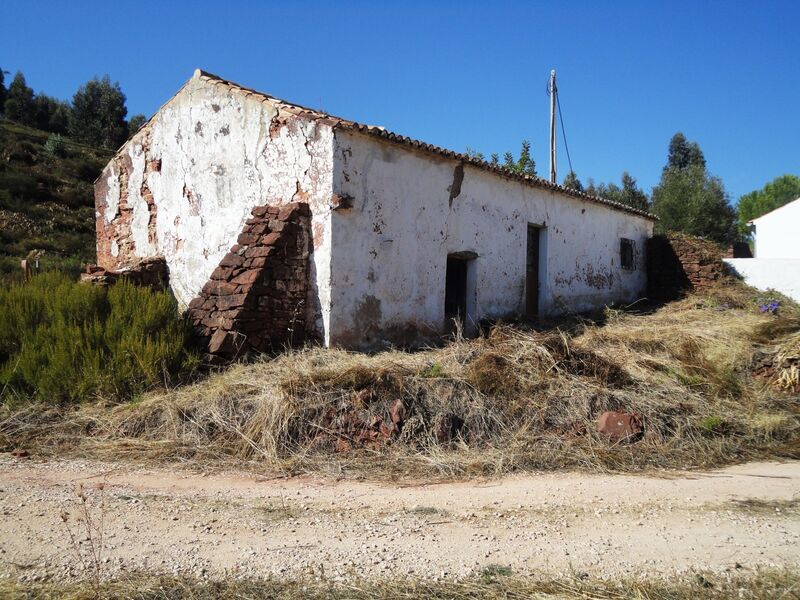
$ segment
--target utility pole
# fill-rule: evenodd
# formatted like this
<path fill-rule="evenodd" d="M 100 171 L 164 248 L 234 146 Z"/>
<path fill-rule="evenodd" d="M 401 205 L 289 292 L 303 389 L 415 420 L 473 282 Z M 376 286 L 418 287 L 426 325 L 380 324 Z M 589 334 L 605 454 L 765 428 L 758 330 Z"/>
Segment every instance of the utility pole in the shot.
<path fill-rule="evenodd" d="M 555 118 L 556 100 L 557 87 L 556 86 L 556 70 L 551 70 L 549 86 L 550 98 L 550 163 L 549 178 L 551 183 L 556 183 L 556 122 Z"/>

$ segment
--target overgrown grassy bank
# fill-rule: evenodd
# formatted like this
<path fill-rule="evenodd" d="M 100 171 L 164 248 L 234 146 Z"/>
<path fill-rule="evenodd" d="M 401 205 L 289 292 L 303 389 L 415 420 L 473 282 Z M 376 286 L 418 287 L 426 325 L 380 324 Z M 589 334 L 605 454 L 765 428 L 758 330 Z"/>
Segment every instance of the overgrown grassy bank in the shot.
<path fill-rule="evenodd" d="M 386 477 L 444 477 L 502 473 L 522 469 L 582 468 L 596 470 L 711 467 L 755 458 L 800 456 L 800 421 L 797 390 L 779 383 L 786 369 L 774 366 L 766 376 L 754 376 L 754 365 L 782 352 L 785 366 L 800 362 L 796 342 L 800 328 L 800 312 L 795 304 L 784 302 L 777 315 L 760 313 L 758 295 L 738 284 L 664 306 L 652 314 L 609 313 L 604 324 L 578 320 L 544 332 L 497 327 L 484 339 L 454 341 L 444 347 L 416 353 L 394 351 L 368 355 L 312 348 L 225 370 L 193 385 L 148 395 L 137 402 L 111 407 L 96 403 L 68 413 L 36 407 L 4 415 L 0 427 L 7 444 L 44 452 L 75 450 L 83 456 L 153 460 L 189 459 L 202 468 L 232 460 L 258 469 Z M 597 417 L 607 409 L 640 414 L 645 430 L 641 440 L 633 444 L 611 442 L 596 432 Z M 400 399 L 406 413 L 400 433 L 363 444 L 359 427 L 377 429 L 377 423 L 390 423 L 390 410 Z"/>
<path fill-rule="evenodd" d="M 113 153 L 109 150 L 95 148 L 66 139 L 54 145 L 51 134 L 5 120 L 0 120 L 0 278 L 18 278 L 21 272 L 19 262 L 32 251 L 43 251 L 41 264 L 48 269 L 57 267 L 75 273 L 81 269 L 81 262 L 94 262 L 95 246 L 95 230 L 93 182 Z"/>
<path fill-rule="evenodd" d="M 618 600 L 632 599 L 667 600 L 693 600 L 697 598 L 721 598 L 754 599 L 781 598 L 787 600 L 800 598 L 800 574 L 785 570 L 764 570 L 751 573 L 697 573 L 670 580 L 655 578 L 651 580 L 593 581 L 579 577 L 556 580 L 540 580 L 503 574 L 504 569 L 494 569 L 470 580 L 455 582 L 438 582 L 407 580 L 361 580 L 355 577 L 348 583 L 319 580 L 298 581 L 279 579 L 212 582 L 190 579 L 133 576 L 126 580 L 99 584 L 99 588 L 90 584 L 18 584 L 0 581 L 0 594 L 8 598 L 38 600 L 55 598 L 73 600 L 96 598 L 148 600 L 285 599 L 306 598 L 316 600 L 396 600 L 417 598 L 457 600 L 501 599 Z"/>

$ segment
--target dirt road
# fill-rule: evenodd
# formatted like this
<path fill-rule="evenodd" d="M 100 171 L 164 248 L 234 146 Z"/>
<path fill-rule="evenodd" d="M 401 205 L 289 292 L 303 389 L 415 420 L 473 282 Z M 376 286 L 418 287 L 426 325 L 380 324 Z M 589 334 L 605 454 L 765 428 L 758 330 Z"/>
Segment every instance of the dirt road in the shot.
<path fill-rule="evenodd" d="M 656 477 L 564 473 L 515 476 L 501 479 L 420 486 L 325 481 L 308 478 L 269 479 L 239 474 L 207 476 L 166 470 L 143 470 L 124 465 L 74 461 L 38 462 L 0 457 L 0 575 L 29 580 L 70 577 L 80 572 L 59 513 L 69 511 L 74 529 L 79 501 L 74 490 L 77 483 L 86 486 L 93 517 L 105 520 L 105 548 L 102 560 L 103 576 L 113 577 L 123 571 L 145 570 L 216 577 L 314 573 L 336 578 L 358 573 L 363 576 L 456 578 L 481 571 L 489 565 L 509 567 L 515 572 L 552 576 L 584 572 L 593 576 L 670 575 L 694 569 L 735 570 L 761 566 L 800 567 L 800 462 L 749 464 L 707 473 L 687 473 Z M 106 482 L 102 493 L 91 486 Z M 106 508 L 98 508 L 102 494 Z"/>

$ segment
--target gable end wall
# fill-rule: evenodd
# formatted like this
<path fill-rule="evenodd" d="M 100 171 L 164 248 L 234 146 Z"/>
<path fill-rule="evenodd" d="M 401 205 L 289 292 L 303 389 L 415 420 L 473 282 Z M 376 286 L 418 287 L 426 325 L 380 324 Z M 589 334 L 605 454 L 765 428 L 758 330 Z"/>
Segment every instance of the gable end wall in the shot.
<path fill-rule="evenodd" d="M 235 242 L 254 206 L 282 206 L 296 201 L 310 205 L 313 248 L 309 266 L 308 321 L 313 332 L 324 340 L 328 326 L 328 297 L 330 270 L 330 216 L 333 131 L 327 122 L 290 115 L 273 101 L 194 77 L 121 150 L 107 166 L 95 184 L 98 265 L 110 270 L 123 270 L 148 257 L 163 256 L 169 268 L 171 288 L 183 308 L 199 295 L 212 273 Z"/>

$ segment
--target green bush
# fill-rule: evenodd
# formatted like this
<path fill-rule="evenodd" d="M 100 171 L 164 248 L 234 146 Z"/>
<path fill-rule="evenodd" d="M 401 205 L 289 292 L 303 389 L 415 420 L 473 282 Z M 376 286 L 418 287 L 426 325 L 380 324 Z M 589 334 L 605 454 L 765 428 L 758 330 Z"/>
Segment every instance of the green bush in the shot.
<path fill-rule="evenodd" d="M 50 156 L 56 158 L 62 158 L 66 156 L 66 149 L 63 137 L 57 133 L 51 133 L 44 145 L 45 152 Z"/>
<path fill-rule="evenodd" d="M 175 299 L 166 291 L 157 292 L 121 281 L 109 290 L 75 282 L 63 273 L 53 272 L 37 275 L 27 282 L 13 284 L 0 292 L 0 398 L 3 402 L 16 404 L 29 400 L 52 402 L 73 402 L 100 397 L 123 400 L 159 384 L 165 385 L 190 373 L 197 364 L 197 356 L 188 349 L 190 334 L 188 322 L 179 315 Z"/>

